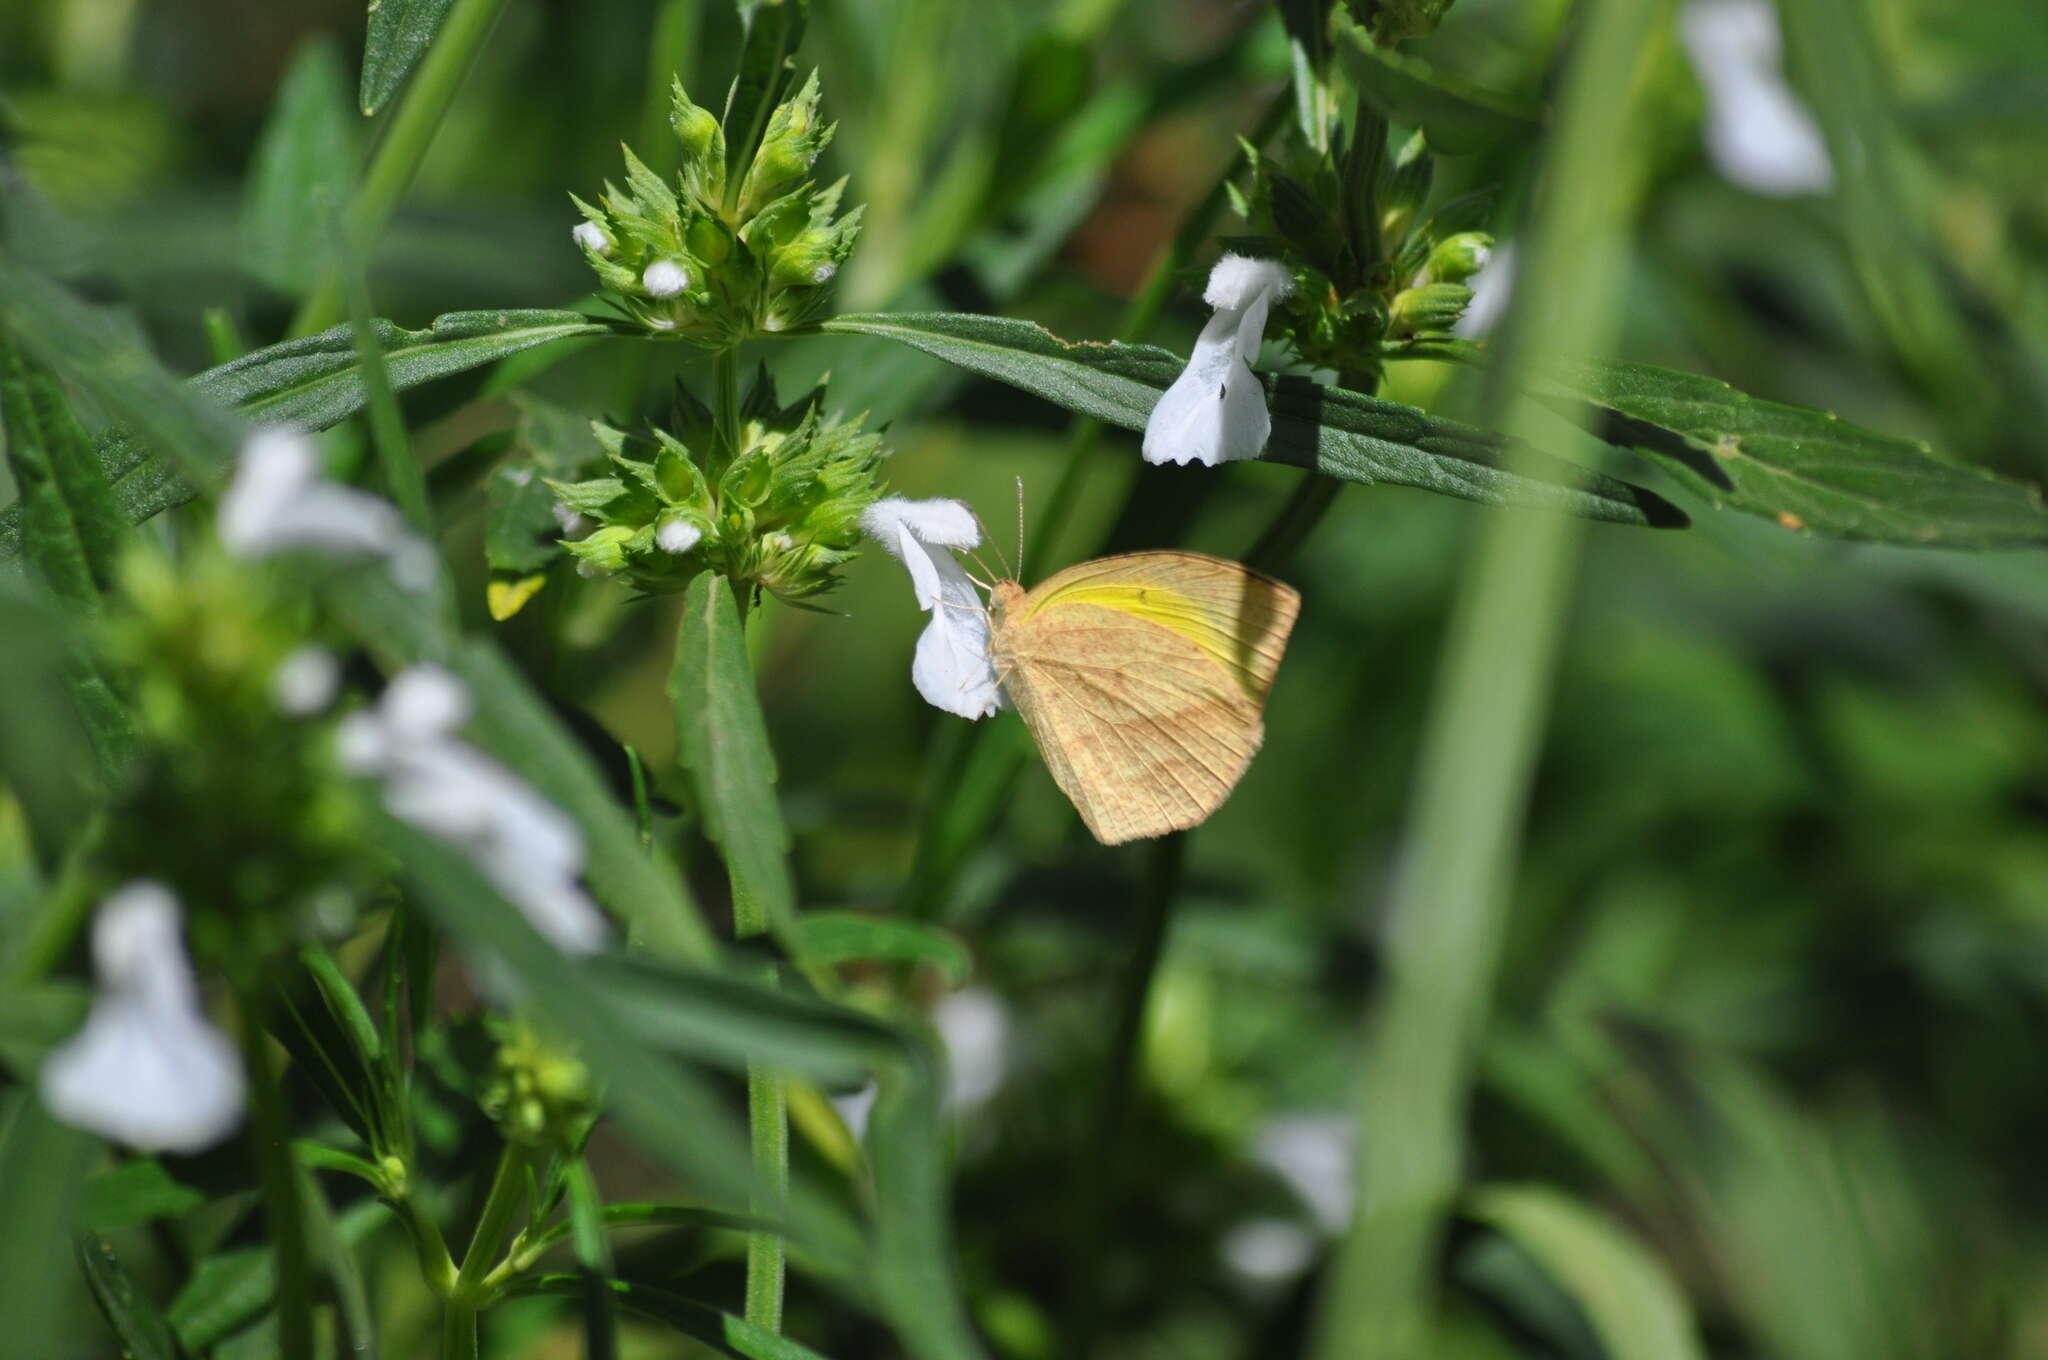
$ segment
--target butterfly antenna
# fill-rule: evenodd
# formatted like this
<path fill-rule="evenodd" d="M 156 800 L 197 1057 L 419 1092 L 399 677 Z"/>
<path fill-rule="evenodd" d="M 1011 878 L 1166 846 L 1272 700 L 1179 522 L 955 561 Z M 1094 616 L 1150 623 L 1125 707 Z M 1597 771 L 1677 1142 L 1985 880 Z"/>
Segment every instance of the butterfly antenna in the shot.
<path fill-rule="evenodd" d="M 966 554 L 981 570 L 983 575 L 991 578 L 995 576 L 976 552 L 968 549 Z M 994 588 L 990 581 L 975 577 L 972 573 L 968 573 L 969 579 L 986 591 L 992 592 Z"/>
<path fill-rule="evenodd" d="M 1018 580 L 1022 581 L 1025 562 L 1024 501 L 1024 490 L 1021 475 L 1015 478 L 1017 513 L 1017 534 L 1018 558 L 1016 563 Z"/>

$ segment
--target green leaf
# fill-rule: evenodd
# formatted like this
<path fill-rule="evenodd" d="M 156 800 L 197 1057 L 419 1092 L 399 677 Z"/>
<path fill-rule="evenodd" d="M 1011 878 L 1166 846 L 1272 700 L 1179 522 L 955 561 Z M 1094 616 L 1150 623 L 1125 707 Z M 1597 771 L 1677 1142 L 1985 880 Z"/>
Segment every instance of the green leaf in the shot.
<path fill-rule="evenodd" d="M 807 0 L 747 0 L 739 6 L 744 32 L 737 74 L 729 91 L 722 121 L 727 145 L 727 196 L 737 195 L 774 107 L 785 92 L 790 79 L 789 60 L 801 40 L 807 20 Z"/>
<path fill-rule="evenodd" d="M 342 59 L 332 39 L 323 35 L 303 44 L 285 76 L 269 120 L 258 143 L 242 206 L 243 259 L 251 272 L 269 286 L 295 297 L 312 290 L 326 274 L 335 217 L 350 196 L 358 154 Z"/>
<path fill-rule="evenodd" d="M 789 837 L 774 790 L 775 766 L 730 585 L 722 575 L 701 572 L 688 586 L 668 690 L 676 711 L 679 760 L 690 777 L 710 838 L 719 846 L 732 881 L 737 911 L 745 907 L 776 932 L 786 929 L 794 916 L 795 897 L 787 860 Z"/>
<path fill-rule="evenodd" d="M 794 948 L 800 962 L 821 966 L 870 961 L 934 965 L 950 986 L 959 987 L 973 971 L 969 952 L 957 936 L 936 927 L 898 917 L 879 917 L 848 911 L 808 912 L 796 922 Z"/>
<path fill-rule="evenodd" d="M 89 1178 L 82 1187 L 76 1213 L 79 1226 L 95 1232 L 112 1232 L 156 1220 L 178 1217 L 207 1202 L 203 1192 L 175 1180 L 155 1157 L 138 1157 L 107 1169 Z"/>
<path fill-rule="evenodd" d="M 378 1168 L 362 1158 L 308 1139 L 298 1139 L 293 1142 L 294 1153 L 301 1165 L 309 1169 L 338 1172 L 360 1179 L 381 1191 L 387 1182 Z"/>
<path fill-rule="evenodd" d="M 0 1260 L 7 1264 L 0 1272 L 0 1316 L 10 1340 L 51 1337 L 70 1295 L 65 1286 L 72 1277 L 61 1246 L 68 1234 L 75 1190 L 95 1140 L 54 1120 L 31 1090 L 19 1093 L 0 1145 L 0 1186 L 6 1186 L 6 1212 L 0 1215 Z"/>
<path fill-rule="evenodd" d="M 91 824 L 101 794 L 94 778 L 94 748 L 79 713 L 67 694 L 67 660 L 78 643 L 72 622 L 26 582 L 0 578 L 0 666 L 0 754 L 0 776 L 18 798 L 40 860 L 46 867 L 58 863 L 73 840 Z"/>
<path fill-rule="evenodd" d="M 120 556 L 133 535 L 93 454 L 91 443 L 58 385 L 47 372 L 27 365 L 8 338 L 0 333 L 0 425 L 23 512 L 23 546 L 31 566 L 62 602 L 79 609 L 95 609 L 100 595 L 112 584 Z"/>
<path fill-rule="evenodd" d="M 1947 461 L 1923 443 L 1876 433 L 1825 412 L 1753 398 L 1716 379 L 1638 364 L 1611 363 L 1539 370 L 1536 390 L 1553 406 L 1586 423 L 1607 442 L 1639 450 L 1714 505 L 1774 519 L 1784 526 L 1855 540 L 1963 548 L 2005 547 L 2048 543 L 2048 514 L 2038 490 L 1979 468 Z"/>
<path fill-rule="evenodd" d="M 1705 1360 L 1687 1299 L 1660 1262 L 1646 1247 L 1603 1215 L 1560 1191 L 1542 1185 L 1493 1185 L 1477 1190 L 1470 1212 L 1518 1244 L 1578 1303 L 1609 1356 L 1616 1360 Z"/>
<path fill-rule="evenodd" d="M 163 379 L 146 384 L 147 391 L 174 408 L 208 412 L 205 421 L 180 418 L 172 425 L 147 414 L 146 397 L 121 400 L 147 418 L 116 408 L 133 428 L 162 448 L 174 441 L 215 469 L 224 468 L 240 437 L 240 426 L 193 395 L 237 409 L 248 418 L 319 431 L 361 411 L 367 401 L 350 328 L 339 326 L 319 334 L 274 345 L 201 373 L 182 387 L 144 353 L 133 358 Z M 394 392 L 488 364 L 526 349 L 564 339 L 612 334 L 614 327 L 579 313 L 557 309 L 446 313 L 426 328 L 408 331 L 382 319 L 372 325 L 383 351 Z M 100 435 L 96 452 L 124 516 L 137 523 L 195 497 L 192 480 L 148 449 L 144 438 L 121 428 Z M 0 322 L 10 319 L 8 288 L 20 284 L 46 294 L 55 289 L 0 259 Z M 0 561 L 20 550 L 19 510 L 0 511 Z M 23 310 L 23 315 L 42 315 L 58 305 Z"/>
<path fill-rule="evenodd" d="M 1503 439 L 1404 405 L 1288 376 L 1265 375 L 1273 430 L 1262 458 L 1365 484 L 1380 482 L 1412 486 L 1487 504 L 1533 506 L 1619 523 L 1675 528 L 1687 523 L 1682 512 L 1647 490 L 1555 460 L 1550 478 L 1541 480 L 1502 469 Z M 820 323 L 825 332 L 871 335 L 911 346 L 975 373 L 1010 384 L 1068 409 L 1126 429 L 1142 430 L 1153 406 L 1183 368 L 1182 359 L 1157 347 L 1063 340 L 1027 321 L 968 314 L 847 314 Z"/>
<path fill-rule="evenodd" d="M 708 1346 L 720 1354 L 748 1360 L 825 1360 L 818 1352 L 738 1317 L 650 1285 L 614 1279 L 605 1282 L 619 1305 L 643 1317 L 665 1325 Z M 580 1297 L 584 1288 L 580 1276 L 556 1274 L 521 1279 L 510 1292 L 515 1295 L 548 1295 Z"/>
<path fill-rule="evenodd" d="M 248 1246 L 218 1252 L 203 1259 L 164 1313 L 180 1344 L 189 1352 L 203 1353 L 251 1323 L 270 1307 L 276 1289 L 275 1255 L 268 1246 Z M 334 1224 L 335 1240 L 346 1247 L 359 1246 L 371 1233 L 390 1221 L 390 1211 L 379 1202 L 365 1199 L 340 1214 Z"/>
<path fill-rule="evenodd" d="M 359 96 L 360 110 L 365 116 L 376 113 L 396 92 L 438 32 L 454 0 L 374 0 L 370 6 Z"/>
<path fill-rule="evenodd" d="M 169 1326 L 157 1308 L 144 1296 L 103 1237 L 87 1232 L 76 1245 L 79 1259 L 94 1299 L 120 1341 L 123 1355 L 131 1360 L 176 1360 L 180 1353 Z"/>
<path fill-rule="evenodd" d="M 1542 132 L 1541 111 L 1502 95 L 1479 87 L 1389 45 L 1377 44 L 1368 32 L 1340 13 L 1334 20 L 1335 49 L 1343 65 L 1365 100 L 1393 123 L 1423 130 L 1432 149 L 1454 154 L 1474 152 L 1504 141 L 1527 142 Z"/>
<path fill-rule="evenodd" d="M 581 1157 L 573 1159 L 566 1170 L 565 1184 L 576 1257 L 583 1268 L 580 1279 L 585 1328 L 585 1360 L 617 1360 L 617 1331 L 612 1294 L 606 1283 L 614 1268 L 603 1206 L 595 1179 L 587 1163 Z"/>
<path fill-rule="evenodd" d="M 689 1227 L 711 1230 L 746 1231 L 764 1226 L 763 1220 L 747 1215 L 729 1213 L 693 1205 L 658 1203 L 613 1203 L 600 1205 L 602 1226 L 607 1229 Z M 575 1225 L 565 1218 L 532 1237 L 530 1246 L 537 1249 L 569 1237 Z"/>

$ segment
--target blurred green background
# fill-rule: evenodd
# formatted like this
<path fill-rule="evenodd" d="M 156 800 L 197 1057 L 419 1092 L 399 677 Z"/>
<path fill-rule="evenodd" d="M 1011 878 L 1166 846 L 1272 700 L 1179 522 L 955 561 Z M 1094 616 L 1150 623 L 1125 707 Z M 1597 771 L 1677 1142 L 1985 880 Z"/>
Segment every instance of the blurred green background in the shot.
<path fill-rule="evenodd" d="M 2048 564 L 2037 551 L 1973 556 L 1836 545 L 1671 495 L 1695 515 L 1688 532 L 1590 527 L 1470 1122 L 1473 1183 L 1543 1182 L 1599 1209 L 1646 1244 L 1685 1289 L 1712 1355 L 1811 1358 L 2048 1356 L 2048 1079 Z M 1110 1354 L 1201 1359 L 1295 1354 L 1345 1191 L 1361 1017 L 1376 985 L 1375 926 L 1394 862 L 1452 586 L 1483 509 L 1409 490 L 1351 487 L 1285 573 L 1306 604 L 1268 713 L 1268 745 L 1231 801 L 1195 837 L 1129 1112 L 1130 1176 L 1085 1260 L 1104 1297 Z M 1655 168 L 1626 262 L 1622 357 L 1716 374 L 1759 396 L 1815 406 L 2035 482 L 2048 470 L 2048 14 L 2034 1 L 1870 0 L 1866 15 L 1885 117 L 1864 130 L 1896 197 L 1760 200 L 1722 182 L 1700 149 L 1698 85 L 1668 37 L 1644 140 Z M 840 135 L 826 157 L 870 215 L 841 306 L 1005 311 L 1075 337 L 1111 337 L 1150 263 L 1287 78 L 1278 16 L 1239 0 L 816 0 L 801 60 L 818 66 Z M 308 43 L 333 42 L 352 84 L 363 41 L 360 5 L 307 0 L 15 0 L 0 10 L 0 150 L 8 249 L 135 310 L 172 368 L 210 363 L 202 312 L 223 307 L 252 345 L 280 339 L 297 302 L 250 267 L 242 187 L 281 78 Z M 938 1004 L 960 1066 L 957 1221 L 971 1303 L 1000 1354 L 1049 1358 L 1073 1242 L 1058 1188 L 1086 1164 L 1089 1116 L 1143 856 L 1091 844 L 1035 762 L 999 821 L 922 905 L 972 948 L 970 993 Z M 589 288 L 565 191 L 590 194 L 646 132 L 670 68 L 714 96 L 734 66 L 732 6 L 513 0 L 376 252 L 374 310 L 409 327 L 459 308 L 573 305 Z M 772 606 L 756 655 L 806 905 L 891 909 L 911 867 L 923 793 L 962 735 L 906 683 L 919 613 L 879 553 L 853 566 L 829 616 Z M 1006 544 L 1017 476 L 1028 515 L 1049 496 L 1068 440 L 1064 413 L 878 344 L 811 337 L 762 350 L 786 388 L 829 370 L 835 404 L 887 423 L 894 491 L 967 498 Z M 493 629 L 554 698 L 669 769 L 668 605 L 564 575 L 508 625 L 483 614 L 480 494 L 441 479 L 474 626 Z M 1602 1344 L 1506 1207 L 1468 1204 L 1440 1262 L 1460 1354 L 1597 1358 Z M 1564 3 L 1462 0 L 1417 52 L 1483 86 L 1538 97 L 1571 18 Z M 1238 464 L 1183 524 L 1171 479 L 1140 482 L 1125 532 L 1240 556 L 1292 488 L 1291 471 Z M 679 345 L 627 360 L 615 344 L 548 364 L 530 390 L 571 410 L 633 420 L 655 411 L 671 372 L 701 390 L 704 365 Z M 518 409 L 468 375 L 407 394 L 406 411 L 429 461 L 517 430 Z M 1136 437 L 1105 434 L 1045 571 L 1094 550 L 1137 478 Z M 889 1354 L 798 1277 L 791 1330 L 834 1356 Z M 1444 160 L 1440 187 L 1507 182 L 1498 229 L 1511 236 L 1526 147 Z M 569 1355 L 576 1340 L 542 1308 L 496 1316 L 493 1356 Z M 1448 368 L 1408 363 L 1391 371 L 1390 395 L 1456 412 L 1470 399 Z M 1182 349 L 1199 325 L 1202 255 L 1149 340 Z M 80 1293 L 67 1356 L 114 1354 Z M 402 1302 L 411 1266 L 388 1232 L 376 1280 Z M 1829 64 L 1793 43 L 1794 83 L 1821 98 Z M 1605 457 L 1560 421 L 1557 451 Z M 653 1176 L 622 1146 L 609 1175 Z"/>

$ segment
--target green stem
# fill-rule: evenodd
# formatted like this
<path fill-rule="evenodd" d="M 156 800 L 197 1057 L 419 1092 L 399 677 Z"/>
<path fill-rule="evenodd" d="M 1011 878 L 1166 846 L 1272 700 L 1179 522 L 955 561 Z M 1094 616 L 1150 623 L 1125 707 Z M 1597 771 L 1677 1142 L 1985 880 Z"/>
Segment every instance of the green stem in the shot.
<path fill-rule="evenodd" d="M 412 1240 L 423 1280 L 436 1296 L 445 1300 L 450 1296 L 457 1278 L 457 1269 L 438 1225 L 407 1190 L 385 1194 L 385 1202 L 390 1205 Z"/>
<path fill-rule="evenodd" d="M 280 1353 L 291 1356 L 311 1356 L 313 1332 L 310 1265 L 298 1168 L 292 1152 L 290 1123 L 277 1069 L 272 1062 L 260 998 L 245 992 L 240 998 L 238 1026 L 242 1056 L 249 1084 L 255 1153 L 263 1189 L 268 1232 L 276 1262 L 276 1311 Z"/>
<path fill-rule="evenodd" d="M 1153 984 L 1166 942 L 1185 857 L 1187 835 L 1177 832 L 1154 841 L 1149 849 L 1145 888 L 1139 900 L 1132 951 L 1118 985 L 1111 1041 L 1099 1083 L 1089 1135 L 1078 1145 L 1083 1151 L 1077 1171 L 1067 1293 L 1069 1332 L 1064 1354 L 1083 1360 L 1094 1350 L 1101 1316 L 1102 1243 L 1111 1223 L 1112 1200 L 1127 1160 L 1139 1059 Z"/>
<path fill-rule="evenodd" d="M 412 180 L 505 0 L 456 0 L 391 118 L 347 215 L 346 228 L 355 251 L 366 260 L 371 257 L 373 243 Z M 344 288 L 338 274 L 331 274 L 300 308 L 290 327 L 290 335 L 301 336 L 325 329 L 341 318 Z"/>
<path fill-rule="evenodd" d="M 1456 599 L 1387 918 L 1384 980 L 1366 1027 L 1355 1218 L 1323 1284 L 1311 1353 L 1320 1360 L 1385 1360 L 1435 1354 L 1434 1279 L 1444 1231 L 1460 1190 L 1465 1118 L 1476 1056 L 1490 1018 L 1491 995 L 1526 800 L 1563 633 L 1583 522 L 1558 512 L 1490 513 Z M 1536 416 L 1508 404 L 1521 364 L 1539 345 L 1544 362 L 1599 355 L 1609 342 L 1623 232 L 1640 168 L 1635 109 L 1648 78 L 1650 42 L 1662 7 L 1651 0 L 1589 0 L 1582 12 L 1530 220 L 1523 263 L 1487 411 L 1512 435 L 1539 437 Z M 1522 441 L 1511 441 L 1510 467 L 1526 459 Z"/>
<path fill-rule="evenodd" d="M 374 333 L 370 298 L 359 252 L 355 251 L 346 231 L 336 231 L 336 243 L 357 364 L 367 395 L 367 415 L 371 436 L 384 474 L 385 486 L 415 530 L 431 539 L 433 531 L 432 515 L 424 476 L 408 439 L 402 415 L 389 378 L 385 355 Z"/>
<path fill-rule="evenodd" d="M 784 1216 L 789 1187 L 789 1131 L 786 1092 L 782 1076 L 761 1064 L 748 1064 L 748 1103 L 753 1180 L 750 1207 L 756 1217 L 779 1225 Z M 779 1227 L 749 1231 L 746 1246 L 745 1319 L 771 1333 L 781 1330 L 786 1271 L 784 1244 Z M 720 351 L 714 357 L 714 414 L 718 442 L 727 450 L 727 458 L 736 457 L 740 446 L 737 348 Z M 735 937 L 743 939 L 765 936 L 771 927 L 764 905 L 736 875 L 731 880 Z M 735 581 L 735 602 L 743 628 L 749 620 L 749 584 Z M 775 981 L 773 965 L 767 966 L 766 981 Z"/>
<path fill-rule="evenodd" d="M 477 1316 L 489 1293 L 484 1284 L 512 1222 L 527 1201 L 529 1153 L 510 1143 L 503 1150 L 481 1214 L 444 1306 L 443 1360 L 472 1360 L 476 1353 Z"/>

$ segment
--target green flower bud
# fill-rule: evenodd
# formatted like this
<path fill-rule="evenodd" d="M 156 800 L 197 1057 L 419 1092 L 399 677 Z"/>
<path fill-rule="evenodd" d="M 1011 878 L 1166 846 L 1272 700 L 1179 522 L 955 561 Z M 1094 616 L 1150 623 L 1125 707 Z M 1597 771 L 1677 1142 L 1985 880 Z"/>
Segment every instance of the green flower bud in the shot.
<path fill-rule="evenodd" d="M 732 251 L 732 240 L 726 228 L 716 220 L 708 216 L 696 218 L 690 224 L 685 236 L 691 253 L 709 268 L 716 269 L 730 258 Z"/>
<path fill-rule="evenodd" d="M 749 218 L 805 175 L 833 134 L 834 127 L 817 123 L 817 110 L 820 94 L 817 75 L 814 71 L 796 96 L 774 109 L 746 178 L 738 207 L 741 218 Z"/>
<path fill-rule="evenodd" d="M 1494 241 L 1490 234 L 1478 230 L 1455 234 L 1438 243 L 1430 255 L 1424 270 L 1425 281 L 1448 283 L 1462 283 L 1483 268 L 1492 257 Z"/>
<path fill-rule="evenodd" d="M 501 1041 L 478 1102 L 507 1141 L 525 1146 L 569 1147 L 579 1141 L 595 1114 L 597 1102 L 594 1080 L 572 1048 L 551 1039 L 523 1020 L 504 1026 Z"/>
<path fill-rule="evenodd" d="M 624 525 L 612 525 L 597 529 L 583 538 L 565 543 L 566 550 L 577 559 L 579 570 L 587 575 L 612 574 L 626 570 L 628 545 L 635 535 L 635 529 Z"/>
<path fill-rule="evenodd" d="M 681 147 L 681 175 L 685 188 L 706 209 L 717 210 L 723 198 L 726 148 L 723 131 L 717 119 L 708 111 L 690 100 L 678 78 L 673 85 L 670 124 Z"/>
<path fill-rule="evenodd" d="M 1390 312 L 1391 329 L 1397 333 L 1406 334 L 1449 331 L 1472 300 L 1472 289 L 1457 283 L 1430 283 L 1404 290 L 1393 297 Z"/>

